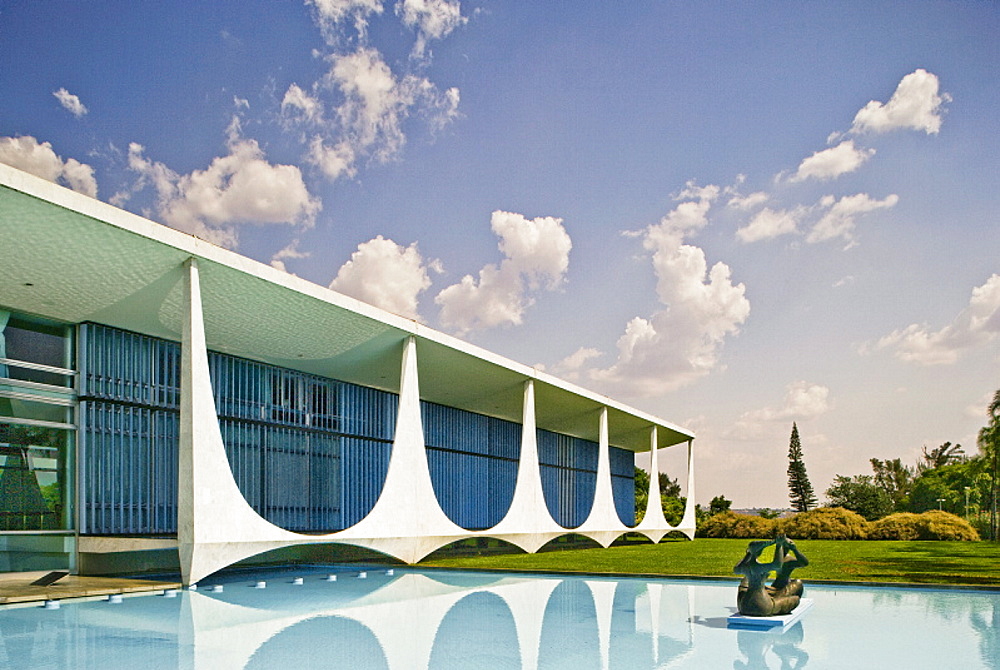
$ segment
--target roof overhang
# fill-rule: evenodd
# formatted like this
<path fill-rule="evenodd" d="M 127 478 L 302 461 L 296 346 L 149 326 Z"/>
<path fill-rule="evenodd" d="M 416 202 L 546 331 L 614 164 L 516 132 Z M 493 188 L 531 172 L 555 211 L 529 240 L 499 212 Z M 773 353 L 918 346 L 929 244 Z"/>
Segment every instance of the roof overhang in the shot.
<path fill-rule="evenodd" d="M 199 261 L 207 343 L 212 350 L 394 392 L 399 391 L 400 355 L 404 341 L 411 335 L 417 338 L 421 398 L 425 400 L 517 422 L 521 420 L 524 381 L 536 380 L 537 427 L 597 441 L 599 409 L 608 407 L 610 444 L 634 451 L 648 451 L 651 427 L 656 426 L 660 448 L 694 439 L 692 432 L 543 372 L 502 357 L 414 321 L 380 309 L 0 163 L 0 306 L 72 323 L 91 321 L 179 342 L 182 323 L 182 264 L 192 256 Z"/>

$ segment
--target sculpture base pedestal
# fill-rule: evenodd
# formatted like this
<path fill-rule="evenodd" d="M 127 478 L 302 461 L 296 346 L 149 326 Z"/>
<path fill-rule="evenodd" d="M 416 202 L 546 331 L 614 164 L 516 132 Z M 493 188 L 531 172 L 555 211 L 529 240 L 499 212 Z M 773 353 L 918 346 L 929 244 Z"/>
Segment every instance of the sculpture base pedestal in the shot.
<path fill-rule="evenodd" d="M 814 601 L 808 598 L 802 598 L 797 606 L 793 611 L 785 615 L 760 617 L 735 614 L 727 618 L 728 628 L 736 628 L 756 630 L 767 630 L 779 627 L 783 629 L 789 627 L 801 618 L 813 605 Z"/>

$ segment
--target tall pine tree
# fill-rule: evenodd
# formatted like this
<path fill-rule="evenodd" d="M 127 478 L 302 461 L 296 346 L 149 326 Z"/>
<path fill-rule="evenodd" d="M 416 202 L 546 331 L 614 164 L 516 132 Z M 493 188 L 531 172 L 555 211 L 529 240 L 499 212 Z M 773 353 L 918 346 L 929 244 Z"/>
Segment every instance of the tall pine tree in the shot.
<path fill-rule="evenodd" d="M 796 423 L 793 423 L 788 455 L 789 459 L 789 465 L 787 470 L 791 507 L 798 512 L 804 512 L 817 505 L 817 501 L 811 484 L 808 478 L 805 465 L 802 456 L 802 449 Z"/>

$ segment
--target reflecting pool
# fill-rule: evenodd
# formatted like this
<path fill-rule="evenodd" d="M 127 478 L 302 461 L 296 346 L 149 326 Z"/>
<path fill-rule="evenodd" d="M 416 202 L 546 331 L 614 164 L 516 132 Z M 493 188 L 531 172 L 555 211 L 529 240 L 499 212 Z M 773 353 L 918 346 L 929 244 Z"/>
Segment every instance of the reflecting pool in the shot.
<path fill-rule="evenodd" d="M 790 629 L 765 632 L 728 629 L 725 619 L 735 611 L 736 583 L 656 579 L 510 575 L 377 567 L 338 566 L 222 575 L 202 583 L 197 591 L 126 597 L 119 603 L 97 600 L 64 601 L 59 609 L 0 607 L 0 668 L 191 668 L 202 670 L 328 667 L 332 668 L 410 670 L 429 668 L 493 669 L 732 668 L 1000 668 L 1000 591 L 951 590 L 806 586 L 815 606 Z"/>

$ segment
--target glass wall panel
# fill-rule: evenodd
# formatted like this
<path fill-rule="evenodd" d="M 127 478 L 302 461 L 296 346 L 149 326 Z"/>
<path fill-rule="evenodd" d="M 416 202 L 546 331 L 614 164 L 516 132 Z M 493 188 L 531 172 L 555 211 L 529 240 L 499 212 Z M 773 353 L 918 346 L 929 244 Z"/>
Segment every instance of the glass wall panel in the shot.
<path fill-rule="evenodd" d="M 286 529 L 309 533 L 329 532 L 349 527 L 367 515 L 381 494 L 390 458 L 398 405 L 396 394 L 209 351 L 209 367 L 223 441 L 235 481 L 249 504 L 263 517 Z M 81 501 L 81 533 L 99 535 L 125 534 L 156 535 L 176 533 L 180 363 L 180 344 L 94 324 L 79 326 Z M 504 517 L 513 495 L 520 452 L 521 425 L 430 403 L 422 403 L 428 460 L 436 493 L 446 513 L 464 528 L 490 528 Z M 547 502 L 563 525 L 578 525 L 590 511 L 596 475 L 597 444 L 539 430 L 540 457 Z M 616 502 L 622 515 L 630 472 L 618 467 L 614 459 Z"/>
<path fill-rule="evenodd" d="M 18 393 L 18 398 L 3 397 L 5 390 L 4 384 L 0 381 L 0 418 L 18 419 L 32 422 L 37 421 L 64 424 L 69 424 L 72 420 L 72 407 L 61 404 L 53 404 L 47 403 L 26 394 Z"/>
<path fill-rule="evenodd" d="M 635 526 L 635 511 L 634 452 L 614 447 L 610 447 L 609 452 L 612 481 L 612 493 L 617 514 L 622 523 L 628 526 Z"/>
<path fill-rule="evenodd" d="M 364 517 L 378 498 L 386 474 L 398 403 L 396 395 L 227 355 L 209 352 L 209 367 L 222 436 L 235 481 L 249 504 L 266 519 L 289 530 L 320 533 L 343 529 Z M 82 532 L 86 534 L 159 534 L 176 532 L 177 463 L 179 414 L 180 352 L 179 344 L 94 324 L 80 325 L 81 449 L 84 470 Z"/>
<path fill-rule="evenodd" d="M 68 326 L 0 309 L 0 531 L 51 530 L 72 530 L 71 450 L 74 434 L 73 428 L 75 396 L 73 390 L 72 329 Z"/>
<path fill-rule="evenodd" d="M 456 523 L 464 528 L 477 530 L 489 528 L 497 524 L 507 512 L 514 493 L 520 449 L 521 426 L 515 423 L 462 410 L 422 401 L 421 408 L 428 462 L 435 494 L 444 512 Z"/>
<path fill-rule="evenodd" d="M 72 440 L 72 430 L 6 423 L 0 419 L 0 530 L 51 530 L 70 529 L 70 507 L 66 502 L 71 493 L 68 456 Z"/>
<path fill-rule="evenodd" d="M 29 317 L 0 309 L 0 377 L 70 388 L 73 384 L 72 376 L 66 373 L 73 366 L 71 331 L 67 326 Z"/>

